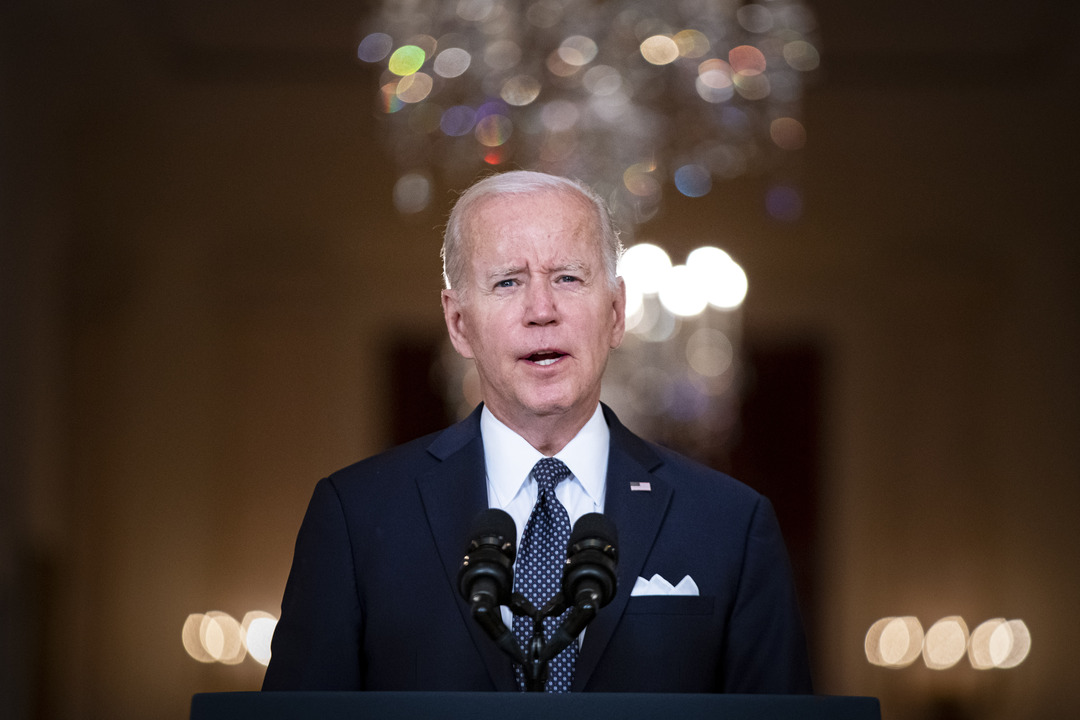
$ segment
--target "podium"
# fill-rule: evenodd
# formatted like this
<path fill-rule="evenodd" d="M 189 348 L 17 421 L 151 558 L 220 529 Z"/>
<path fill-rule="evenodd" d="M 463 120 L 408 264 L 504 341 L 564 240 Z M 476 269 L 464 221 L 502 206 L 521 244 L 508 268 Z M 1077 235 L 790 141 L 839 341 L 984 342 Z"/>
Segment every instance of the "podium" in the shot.
<path fill-rule="evenodd" d="M 571 694 L 451 692 L 230 692 L 195 694 L 192 699 L 191 720 L 368 720 L 399 720 L 477 718 L 519 720 L 550 720 L 556 718 L 587 718 L 591 720 L 706 720 L 880 720 L 880 707 L 877 698 L 860 697 L 789 695 L 650 694 L 640 693 L 575 693 Z"/>

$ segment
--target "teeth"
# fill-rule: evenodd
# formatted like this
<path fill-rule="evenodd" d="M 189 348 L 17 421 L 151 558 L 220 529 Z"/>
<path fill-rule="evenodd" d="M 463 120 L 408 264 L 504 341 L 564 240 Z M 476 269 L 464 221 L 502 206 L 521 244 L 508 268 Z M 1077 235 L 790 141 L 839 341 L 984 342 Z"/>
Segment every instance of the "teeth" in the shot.
<path fill-rule="evenodd" d="M 551 359 L 538 360 L 535 364 L 546 366 L 556 362 L 557 358 L 549 358 Z"/>

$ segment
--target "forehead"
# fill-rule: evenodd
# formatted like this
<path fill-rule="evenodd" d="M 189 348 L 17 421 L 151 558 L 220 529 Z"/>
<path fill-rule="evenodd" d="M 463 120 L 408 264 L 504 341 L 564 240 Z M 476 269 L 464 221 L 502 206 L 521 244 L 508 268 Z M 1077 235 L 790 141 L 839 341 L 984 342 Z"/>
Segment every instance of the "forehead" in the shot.
<path fill-rule="evenodd" d="M 601 232 L 595 209 L 590 201 L 570 191 L 545 190 L 531 193 L 487 197 L 477 201 L 468 222 L 469 251 L 475 261 L 491 255 L 525 255 L 537 258 L 571 256 L 580 261 L 598 257 L 601 251 Z"/>

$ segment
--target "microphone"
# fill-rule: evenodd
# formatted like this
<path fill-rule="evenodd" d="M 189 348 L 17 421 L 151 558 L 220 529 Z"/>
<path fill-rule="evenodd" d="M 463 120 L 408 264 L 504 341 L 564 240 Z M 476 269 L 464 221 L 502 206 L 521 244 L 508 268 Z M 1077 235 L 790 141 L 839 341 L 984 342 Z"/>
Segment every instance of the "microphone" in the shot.
<path fill-rule="evenodd" d="M 458 577 L 459 592 L 474 608 L 479 603 L 495 605 L 509 604 L 513 574 L 512 567 L 516 554 L 516 527 L 511 515 L 499 509 L 486 509 L 475 518 L 466 552 Z"/>
<path fill-rule="evenodd" d="M 594 618 L 599 608 L 608 604 L 615 596 L 617 584 L 617 532 L 612 522 L 601 513 L 589 513 L 580 517 L 573 527 L 568 544 L 567 558 L 563 573 L 561 594 L 550 609 L 552 614 L 557 614 L 569 605 L 569 611 L 541 653 L 540 661 L 547 662 L 574 641 Z"/>
<path fill-rule="evenodd" d="M 592 606 L 599 608 L 608 604 L 614 596 L 616 591 L 617 533 L 613 523 L 601 513 L 589 513 L 582 516 L 574 526 L 568 544 L 568 555 L 562 579 L 563 590 L 567 602 L 579 607 Z"/>
<path fill-rule="evenodd" d="M 510 605 L 513 580 L 513 564 L 516 554 L 516 527 L 511 515 L 499 509 L 487 509 L 477 516 L 468 537 L 470 538 L 458 577 L 458 589 L 464 599 L 470 604 L 471 614 L 488 636 L 517 663 L 524 664 L 524 658 L 511 631 L 502 620 L 499 605 Z"/>

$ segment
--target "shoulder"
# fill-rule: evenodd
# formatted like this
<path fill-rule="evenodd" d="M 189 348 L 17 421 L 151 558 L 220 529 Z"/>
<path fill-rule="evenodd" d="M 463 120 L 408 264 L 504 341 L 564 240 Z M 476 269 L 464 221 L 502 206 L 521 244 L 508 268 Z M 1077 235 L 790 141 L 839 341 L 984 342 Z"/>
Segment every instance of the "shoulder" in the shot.
<path fill-rule="evenodd" d="M 611 451 L 621 455 L 623 459 L 641 467 L 655 477 L 671 482 L 677 490 L 687 490 L 706 495 L 717 495 L 747 503 L 753 504 L 764 498 L 756 490 L 725 473 L 705 465 L 678 452 L 640 437 L 624 426 L 610 409 L 604 407 L 611 434 Z"/>
<path fill-rule="evenodd" d="M 705 465 L 668 448 L 649 443 L 662 461 L 654 472 L 655 476 L 671 483 L 677 497 L 682 496 L 680 505 L 685 505 L 687 501 L 716 512 L 733 513 L 741 515 L 754 514 L 767 499 L 752 487 L 725 473 Z"/>
<path fill-rule="evenodd" d="M 400 480 L 420 474 L 438 466 L 443 461 L 479 441 L 479 408 L 474 413 L 453 425 L 386 450 L 342 468 L 325 478 L 324 482 L 330 485 L 339 493 L 354 492 L 368 486 L 383 488 L 400 485 Z"/>

